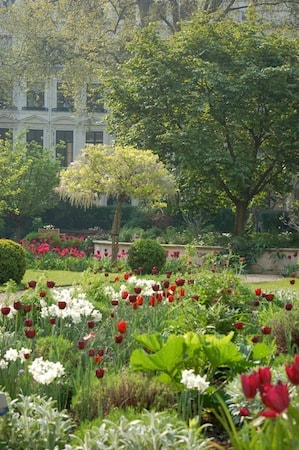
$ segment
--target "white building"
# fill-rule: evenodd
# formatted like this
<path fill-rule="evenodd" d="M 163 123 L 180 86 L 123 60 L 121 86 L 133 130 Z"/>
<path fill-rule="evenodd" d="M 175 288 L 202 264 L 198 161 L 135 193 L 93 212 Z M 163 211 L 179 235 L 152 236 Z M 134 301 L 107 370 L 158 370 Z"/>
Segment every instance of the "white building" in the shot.
<path fill-rule="evenodd" d="M 20 83 L 16 84 L 11 95 L 11 105 L 0 101 L 0 137 L 4 138 L 7 132 L 11 132 L 14 137 L 23 135 L 23 139 L 29 142 L 34 140 L 45 148 L 53 149 L 53 153 L 62 155 L 62 165 L 66 166 L 76 158 L 80 151 L 87 144 L 110 143 L 111 137 L 105 132 L 105 119 L 107 112 L 100 101 L 96 84 L 82 93 L 82 97 L 75 100 L 65 96 L 60 82 L 54 79 L 49 82 L 32 84 Z"/>

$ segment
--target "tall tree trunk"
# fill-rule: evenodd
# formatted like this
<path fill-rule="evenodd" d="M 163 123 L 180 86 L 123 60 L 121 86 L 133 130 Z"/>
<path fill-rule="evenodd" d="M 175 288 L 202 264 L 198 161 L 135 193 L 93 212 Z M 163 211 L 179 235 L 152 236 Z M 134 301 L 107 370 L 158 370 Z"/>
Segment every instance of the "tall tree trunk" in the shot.
<path fill-rule="evenodd" d="M 119 236 L 121 224 L 122 206 L 123 202 L 123 198 L 119 197 L 117 201 L 116 208 L 114 214 L 112 228 L 111 234 L 112 238 L 111 240 L 112 244 L 112 262 L 114 266 L 115 264 L 116 266 L 119 247 Z"/>
<path fill-rule="evenodd" d="M 237 203 L 236 204 L 236 209 L 234 227 L 234 234 L 236 235 L 240 235 L 244 234 L 248 213 L 248 203 L 246 202 L 239 202 Z"/>

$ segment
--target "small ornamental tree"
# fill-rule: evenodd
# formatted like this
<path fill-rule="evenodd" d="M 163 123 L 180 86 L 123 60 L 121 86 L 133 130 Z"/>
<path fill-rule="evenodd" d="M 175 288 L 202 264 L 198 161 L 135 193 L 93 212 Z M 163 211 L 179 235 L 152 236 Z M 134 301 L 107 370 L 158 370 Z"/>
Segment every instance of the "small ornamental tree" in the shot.
<path fill-rule="evenodd" d="M 166 206 L 167 197 L 174 194 L 176 190 L 174 177 L 154 153 L 148 150 L 139 150 L 133 147 L 96 145 L 98 146 L 89 146 L 83 149 L 77 160 L 61 173 L 58 191 L 63 199 L 67 199 L 73 204 L 87 208 L 97 204 L 101 194 L 112 195 L 116 200 L 116 207 L 111 231 L 112 239 L 112 260 L 115 264 L 117 258 L 122 207 L 124 200 L 131 197 L 146 203 L 154 208 L 160 208 Z"/>

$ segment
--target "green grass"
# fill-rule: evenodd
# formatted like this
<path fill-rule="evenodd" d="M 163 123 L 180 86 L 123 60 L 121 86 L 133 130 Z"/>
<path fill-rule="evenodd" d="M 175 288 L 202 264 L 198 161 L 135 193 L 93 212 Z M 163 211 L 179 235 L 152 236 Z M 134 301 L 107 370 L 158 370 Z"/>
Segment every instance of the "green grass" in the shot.
<path fill-rule="evenodd" d="M 57 286 L 63 287 L 64 286 L 70 286 L 74 284 L 79 284 L 80 280 L 83 275 L 79 272 L 64 271 L 52 270 L 27 270 L 21 284 L 25 285 L 31 280 L 38 280 L 42 277 L 48 280 L 53 280 Z M 296 280 L 294 285 L 290 284 L 290 278 L 283 278 L 283 279 L 274 281 L 266 282 L 267 281 L 252 283 L 254 282 L 246 282 L 246 280 L 243 281 L 254 289 L 258 287 L 262 288 L 262 290 L 266 292 L 270 292 L 275 290 L 286 289 L 290 289 L 295 292 L 299 292 L 299 279 Z M 96 277 L 106 282 L 113 280 L 117 274 L 110 273 L 108 277 L 105 277 L 104 274 L 99 274 L 93 275 Z M 4 286 L 0 286 L 0 291 L 2 291 L 6 288 Z"/>

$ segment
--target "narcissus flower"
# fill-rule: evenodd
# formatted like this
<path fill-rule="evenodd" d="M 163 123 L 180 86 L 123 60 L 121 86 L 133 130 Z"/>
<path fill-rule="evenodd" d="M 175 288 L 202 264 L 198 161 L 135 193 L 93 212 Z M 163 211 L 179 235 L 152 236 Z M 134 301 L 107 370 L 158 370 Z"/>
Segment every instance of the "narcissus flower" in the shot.
<path fill-rule="evenodd" d="M 127 322 L 125 321 L 119 321 L 117 325 L 117 328 L 119 332 L 123 334 L 126 333 L 127 329 Z"/>

